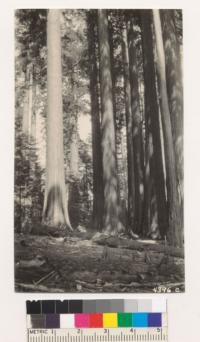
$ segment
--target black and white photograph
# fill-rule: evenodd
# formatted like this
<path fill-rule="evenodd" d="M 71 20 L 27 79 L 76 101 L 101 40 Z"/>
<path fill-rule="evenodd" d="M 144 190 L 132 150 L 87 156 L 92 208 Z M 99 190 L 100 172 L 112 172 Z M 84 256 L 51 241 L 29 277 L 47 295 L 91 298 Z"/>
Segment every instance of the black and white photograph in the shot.
<path fill-rule="evenodd" d="M 82 293 L 178 293 L 185 291 L 183 141 L 183 11 L 179 9 L 18 9 L 14 11 L 15 29 L 15 126 L 14 187 L 14 244 L 15 292 Z"/>

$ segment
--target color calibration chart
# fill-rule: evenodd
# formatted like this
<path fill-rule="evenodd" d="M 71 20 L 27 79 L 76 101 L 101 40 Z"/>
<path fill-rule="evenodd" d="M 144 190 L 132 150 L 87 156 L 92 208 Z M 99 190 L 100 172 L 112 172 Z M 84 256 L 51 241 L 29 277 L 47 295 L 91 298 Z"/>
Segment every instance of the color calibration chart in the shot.
<path fill-rule="evenodd" d="M 166 300 L 162 298 L 157 298 L 153 299 L 115 299 L 83 300 L 65 300 L 61 301 L 55 300 L 26 301 L 27 311 L 27 324 L 28 342 L 115 342 L 138 341 L 168 341 L 167 336 L 167 307 Z"/>

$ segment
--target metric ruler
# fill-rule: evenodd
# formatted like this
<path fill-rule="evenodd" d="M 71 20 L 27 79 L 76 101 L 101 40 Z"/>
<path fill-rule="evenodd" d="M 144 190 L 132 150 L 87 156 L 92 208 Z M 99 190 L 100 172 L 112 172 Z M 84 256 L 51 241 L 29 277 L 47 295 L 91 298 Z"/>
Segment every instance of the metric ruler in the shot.
<path fill-rule="evenodd" d="M 154 341 L 161 342 L 163 341 L 168 342 L 167 333 L 167 327 L 163 327 L 161 328 L 120 328 L 98 329 L 92 329 L 94 328 L 85 329 L 28 329 L 28 342 L 113 342 L 144 341 L 149 342 Z"/>

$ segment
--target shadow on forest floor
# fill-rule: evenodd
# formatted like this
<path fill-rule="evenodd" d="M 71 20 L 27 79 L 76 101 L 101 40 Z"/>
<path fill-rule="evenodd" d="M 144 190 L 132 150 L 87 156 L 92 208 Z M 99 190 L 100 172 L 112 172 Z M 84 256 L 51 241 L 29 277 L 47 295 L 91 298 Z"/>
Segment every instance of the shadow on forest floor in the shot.
<path fill-rule="evenodd" d="M 20 292 L 58 292 L 62 293 L 69 292 L 143 292 L 184 292 L 184 259 L 183 250 L 167 246 L 159 242 L 148 240 L 132 240 L 126 237 L 121 238 L 113 237 L 108 237 L 98 233 L 94 235 L 93 231 L 82 232 L 76 231 L 66 236 L 61 236 L 48 230 L 48 235 L 43 234 L 41 230 L 39 236 L 36 231 L 29 234 L 15 234 L 15 291 Z"/>

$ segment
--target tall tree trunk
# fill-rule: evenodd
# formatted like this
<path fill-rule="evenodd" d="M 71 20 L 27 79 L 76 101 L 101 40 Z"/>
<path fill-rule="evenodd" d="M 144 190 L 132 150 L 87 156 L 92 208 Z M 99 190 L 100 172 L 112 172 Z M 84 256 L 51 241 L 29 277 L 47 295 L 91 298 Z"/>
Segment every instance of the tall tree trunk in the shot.
<path fill-rule="evenodd" d="M 117 178 L 118 186 L 118 217 L 120 218 L 125 216 L 125 212 L 123 212 L 123 207 L 121 204 L 121 193 L 120 195 L 121 186 L 119 177 L 120 169 L 120 152 L 122 140 L 122 134 L 120 126 L 118 129 L 117 121 L 118 117 L 117 116 L 117 104 L 116 83 L 117 81 L 115 69 L 114 44 L 114 31 L 113 27 L 112 22 L 111 20 L 108 20 L 108 32 L 110 51 L 110 63 L 111 67 L 112 89 L 112 94 L 113 106 L 115 135 L 115 139 L 116 161 Z"/>
<path fill-rule="evenodd" d="M 32 71 L 33 72 L 32 77 L 32 107 L 31 124 L 31 137 L 34 143 L 36 143 L 36 126 L 37 108 L 37 100 L 38 86 L 37 82 L 35 78 L 34 65 Z"/>
<path fill-rule="evenodd" d="M 79 179 L 79 146 L 78 123 L 78 101 L 76 92 L 75 79 L 75 70 L 72 70 L 71 75 L 71 86 L 72 102 L 71 106 L 70 125 L 70 149 L 69 172 L 70 176 L 69 193 L 69 215 L 72 226 L 76 228 L 80 222 L 80 213 L 79 206 L 80 208 Z"/>
<path fill-rule="evenodd" d="M 133 230 L 134 232 L 135 226 L 135 182 L 134 161 L 133 138 L 133 122 L 131 104 L 131 93 L 130 80 L 129 65 L 128 42 L 127 31 L 127 27 L 123 27 L 123 49 L 124 71 L 124 78 L 125 100 L 126 119 L 127 135 L 127 157 L 128 179 L 128 229 Z"/>
<path fill-rule="evenodd" d="M 32 129 L 32 124 L 33 106 L 33 67 L 34 69 L 33 64 L 30 65 L 29 74 L 29 83 L 28 100 L 28 135 L 29 141 L 30 141 Z"/>
<path fill-rule="evenodd" d="M 78 179 L 79 175 L 79 160 L 78 141 L 78 119 L 77 100 L 76 89 L 75 89 L 73 73 L 72 71 L 71 79 L 71 83 L 72 89 L 71 88 L 73 99 L 72 109 L 71 118 L 71 130 L 70 149 L 70 175 L 74 181 Z"/>
<path fill-rule="evenodd" d="M 175 152 L 176 166 L 176 172 L 179 194 L 179 204 L 182 208 L 181 217 L 181 224 L 183 227 L 183 92 L 182 81 L 181 60 L 178 40 L 176 31 L 175 22 L 174 10 L 161 10 L 161 16 L 162 22 L 164 43 L 166 66 L 166 78 L 170 113 L 174 148 Z"/>
<path fill-rule="evenodd" d="M 120 228 L 121 228 L 118 215 L 118 184 L 116 170 L 116 151 L 115 138 L 114 115 L 113 110 L 112 87 L 112 82 L 110 58 L 110 49 L 108 35 L 108 23 L 106 10 L 98 10 L 98 22 L 99 38 L 100 60 L 100 79 L 101 99 L 102 121 L 102 142 L 103 168 L 104 192 L 104 232 L 111 234 L 117 234 Z"/>
<path fill-rule="evenodd" d="M 33 103 L 33 64 L 29 63 L 26 68 L 25 83 L 26 83 L 25 96 L 23 111 L 22 122 L 22 131 L 23 135 L 22 144 L 22 148 L 24 159 L 23 158 L 24 165 L 26 169 L 26 175 L 24 178 L 23 204 L 24 210 L 24 219 L 22 223 L 22 229 L 25 230 L 27 229 L 27 225 L 31 218 L 32 212 L 31 208 L 32 206 L 32 199 L 30 193 L 32 171 L 31 168 L 31 158 L 30 158 L 32 150 L 31 141 L 31 127 L 32 123 Z"/>
<path fill-rule="evenodd" d="M 36 89 L 37 85 L 36 84 L 35 75 L 34 64 L 31 65 L 30 74 L 29 96 L 29 130 L 30 132 L 29 137 L 30 157 L 29 161 L 30 165 L 30 169 L 29 173 L 31 186 L 32 190 L 31 195 L 31 208 L 30 206 L 31 214 L 31 221 L 35 221 L 36 217 L 37 217 L 35 207 L 37 205 L 35 199 L 34 201 L 35 193 L 35 186 L 37 179 L 36 170 L 37 156 L 36 135 L 36 111 L 37 113 L 36 104 Z"/>
<path fill-rule="evenodd" d="M 108 32 L 110 51 L 110 61 L 111 69 L 112 87 L 113 106 L 114 118 L 115 130 L 115 134 L 116 150 L 117 151 L 117 111 L 116 92 L 116 78 L 114 60 L 114 41 L 113 43 L 114 36 L 114 32 L 111 20 L 109 20 L 108 23 Z M 116 157 L 116 161 L 117 163 L 117 159 Z M 117 167 L 118 169 L 118 164 Z"/>
<path fill-rule="evenodd" d="M 161 113 L 162 122 L 164 138 L 165 157 L 166 163 L 166 176 L 169 216 L 169 228 L 167 236 L 169 243 L 174 246 L 182 246 L 183 243 L 182 228 L 180 225 L 180 210 L 178 198 L 178 191 L 176 175 L 175 157 L 173 141 L 170 114 L 168 100 L 166 80 L 165 58 L 163 42 L 161 25 L 160 16 L 159 10 L 153 10 L 153 20 L 154 24 L 156 45 L 157 53 L 157 67 L 159 86 L 160 97 Z"/>
<path fill-rule="evenodd" d="M 47 152 L 46 175 L 46 186 L 43 213 L 43 221 L 53 226 L 62 225 L 66 225 L 71 229 L 68 212 L 68 190 L 65 184 L 64 159 L 63 144 L 63 120 L 62 97 L 62 81 L 61 58 L 61 47 L 60 24 L 60 10 L 51 9 L 48 11 L 47 24 L 47 49 L 48 53 L 47 76 L 48 107 L 47 112 Z"/>
<path fill-rule="evenodd" d="M 74 115 L 72 119 L 72 129 L 71 133 L 70 150 L 70 174 L 74 179 L 78 179 L 79 175 L 79 166 L 78 168 L 79 161 L 78 144 L 78 140 L 77 121 L 77 113 L 74 113 Z"/>
<path fill-rule="evenodd" d="M 33 81 L 32 66 L 31 64 L 28 64 L 26 68 L 25 82 L 26 86 L 25 91 L 25 95 L 24 104 L 22 122 L 22 132 L 28 144 L 29 138 L 30 140 L 31 127 L 32 107 L 32 85 Z"/>
<path fill-rule="evenodd" d="M 139 96 L 138 73 L 137 57 L 136 48 L 136 38 L 134 29 L 134 24 L 135 18 L 132 18 L 129 24 L 128 35 L 129 52 L 130 70 L 130 75 L 131 97 L 132 122 L 133 151 L 134 157 L 134 170 L 135 192 L 135 204 L 134 202 L 135 210 L 135 218 L 134 229 L 137 233 L 140 231 L 141 219 L 141 214 L 142 206 L 140 194 L 141 170 L 141 161 L 140 156 L 141 140 L 140 142 L 141 134 L 141 120 L 139 104 Z"/>
<path fill-rule="evenodd" d="M 103 175 L 102 160 L 101 137 L 101 130 L 100 115 L 99 104 L 98 81 L 98 73 L 96 51 L 96 30 L 97 12 L 92 11 L 90 10 L 88 14 L 88 42 L 90 74 L 90 88 L 91 104 L 92 138 L 92 145 L 93 167 L 93 228 L 96 230 L 102 230 L 103 224 L 103 205 L 104 201 L 103 194 Z"/>
<path fill-rule="evenodd" d="M 31 62 L 31 64 L 27 65 L 26 76 L 26 83 L 25 96 L 23 112 L 22 121 L 22 132 L 25 138 L 27 145 L 32 142 L 31 139 L 35 140 L 35 132 L 36 134 L 35 127 L 35 107 L 36 89 L 36 85 L 34 77 L 34 66 Z"/>
<path fill-rule="evenodd" d="M 143 205 L 142 226 L 142 233 L 145 237 L 150 233 L 151 229 L 151 198 L 153 182 L 152 168 L 153 146 L 152 138 L 152 134 L 149 129 L 149 123 L 145 121 L 145 150 L 144 157 L 145 161 L 144 170 L 144 200 Z"/>
<path fill-rule="evenodd" d="M 153 145 L 153 176 L 155 185 L 156 197 L 157 201 L 158 219 L 158 225 L 160 233 L 163 238 L 166 233 L 167 223 L 167 207 L 165 190 L 164 168 L 163 163 L 161 141 L 159 119 L 159 110 L 157 98 L 156 85 L 155 69 L 154 62 L 153 47 L 152 28 L 151 26 L 152 22 L 152 14 L 150 10 L 141 11 L 142 30 L 143 60 L 144 74 L 145 96 L 145 107 L 146 123 L 150 126 L 149 128 L 152 133 Z"/>

